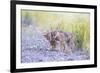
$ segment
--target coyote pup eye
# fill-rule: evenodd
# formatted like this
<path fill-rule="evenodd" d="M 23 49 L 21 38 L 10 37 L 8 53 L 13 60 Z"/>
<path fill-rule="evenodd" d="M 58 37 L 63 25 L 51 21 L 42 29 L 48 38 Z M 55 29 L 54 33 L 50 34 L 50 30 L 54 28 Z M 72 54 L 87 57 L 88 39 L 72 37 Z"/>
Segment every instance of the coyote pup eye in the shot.
<path fill-rule="evenodd" d="M 56 36 L 55 41 L 60 41 L 58 37 L 57 38 Z"/>

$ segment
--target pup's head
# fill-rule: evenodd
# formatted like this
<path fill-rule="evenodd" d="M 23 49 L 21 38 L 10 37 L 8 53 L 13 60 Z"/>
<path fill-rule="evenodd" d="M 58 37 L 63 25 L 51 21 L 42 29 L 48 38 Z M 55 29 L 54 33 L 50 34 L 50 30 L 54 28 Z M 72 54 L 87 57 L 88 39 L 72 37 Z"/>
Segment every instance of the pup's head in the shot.
<path fill-rule="evenodd" d="M 62 34 L 58 31 L 53 31 L 51 32 L 50 32 L 45 35 L 44 35 L 50 43 L 52 47 L 55 47 L 57 43 L 57 42 L 61 41 L 61 38 Z"/>

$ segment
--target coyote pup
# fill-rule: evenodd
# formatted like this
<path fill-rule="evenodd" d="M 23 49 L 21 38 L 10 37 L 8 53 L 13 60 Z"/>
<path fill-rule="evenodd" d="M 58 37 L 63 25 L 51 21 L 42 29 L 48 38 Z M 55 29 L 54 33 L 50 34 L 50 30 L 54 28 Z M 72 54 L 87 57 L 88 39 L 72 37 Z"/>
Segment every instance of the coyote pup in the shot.
<path fill-rule="evenodd" d="M 72 33 L 65 32 L 61 31 L 52 31 L 50 32 L 49 32 L 44 35 L 50 43 L 52 47 L 52 50 L 54 50 L 66 53 L 70 53 L 71 55 L 72 51 L 73 47 L 74 48 L 73 36 Z"/>

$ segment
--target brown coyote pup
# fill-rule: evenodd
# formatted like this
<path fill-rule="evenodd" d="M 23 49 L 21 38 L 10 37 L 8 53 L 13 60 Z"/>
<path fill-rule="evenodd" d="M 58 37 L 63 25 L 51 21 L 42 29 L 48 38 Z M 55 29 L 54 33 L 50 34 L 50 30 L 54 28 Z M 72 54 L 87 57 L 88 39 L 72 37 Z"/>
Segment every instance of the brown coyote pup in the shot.
<path fill-rule="evenodd" d="M 58 31 L 53 31 L 49 32 L 44 35 L 50 43 L 52 47 L 52 51 L 53 50 L 59 51 L 67 53 L 72 53 L 72 49 L 74 48 L 74 41 L 73 34 L 68 32 Z"/>

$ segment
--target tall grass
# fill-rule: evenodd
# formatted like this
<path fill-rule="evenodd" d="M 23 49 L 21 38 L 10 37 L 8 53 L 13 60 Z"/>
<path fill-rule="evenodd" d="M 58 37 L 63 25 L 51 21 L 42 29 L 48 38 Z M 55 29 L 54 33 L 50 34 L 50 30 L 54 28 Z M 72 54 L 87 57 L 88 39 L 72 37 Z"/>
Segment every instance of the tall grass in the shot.
<path fill-rule="evenodd" d="M 89 47 L 90 39 L 90 32 L 89 25 L 88 25 L 84 23 L 79 23 L 81 24 L 76 24 L 72 26 L 72 30 L 73 28 L 72 32 L 74 32 L 76 36 L 75 38 L 77 39 L 75 39 L 77 48 L 79 48 L 86 51 L 87 52 L 91 51 L 90 50 L 90 45 Z"/>

